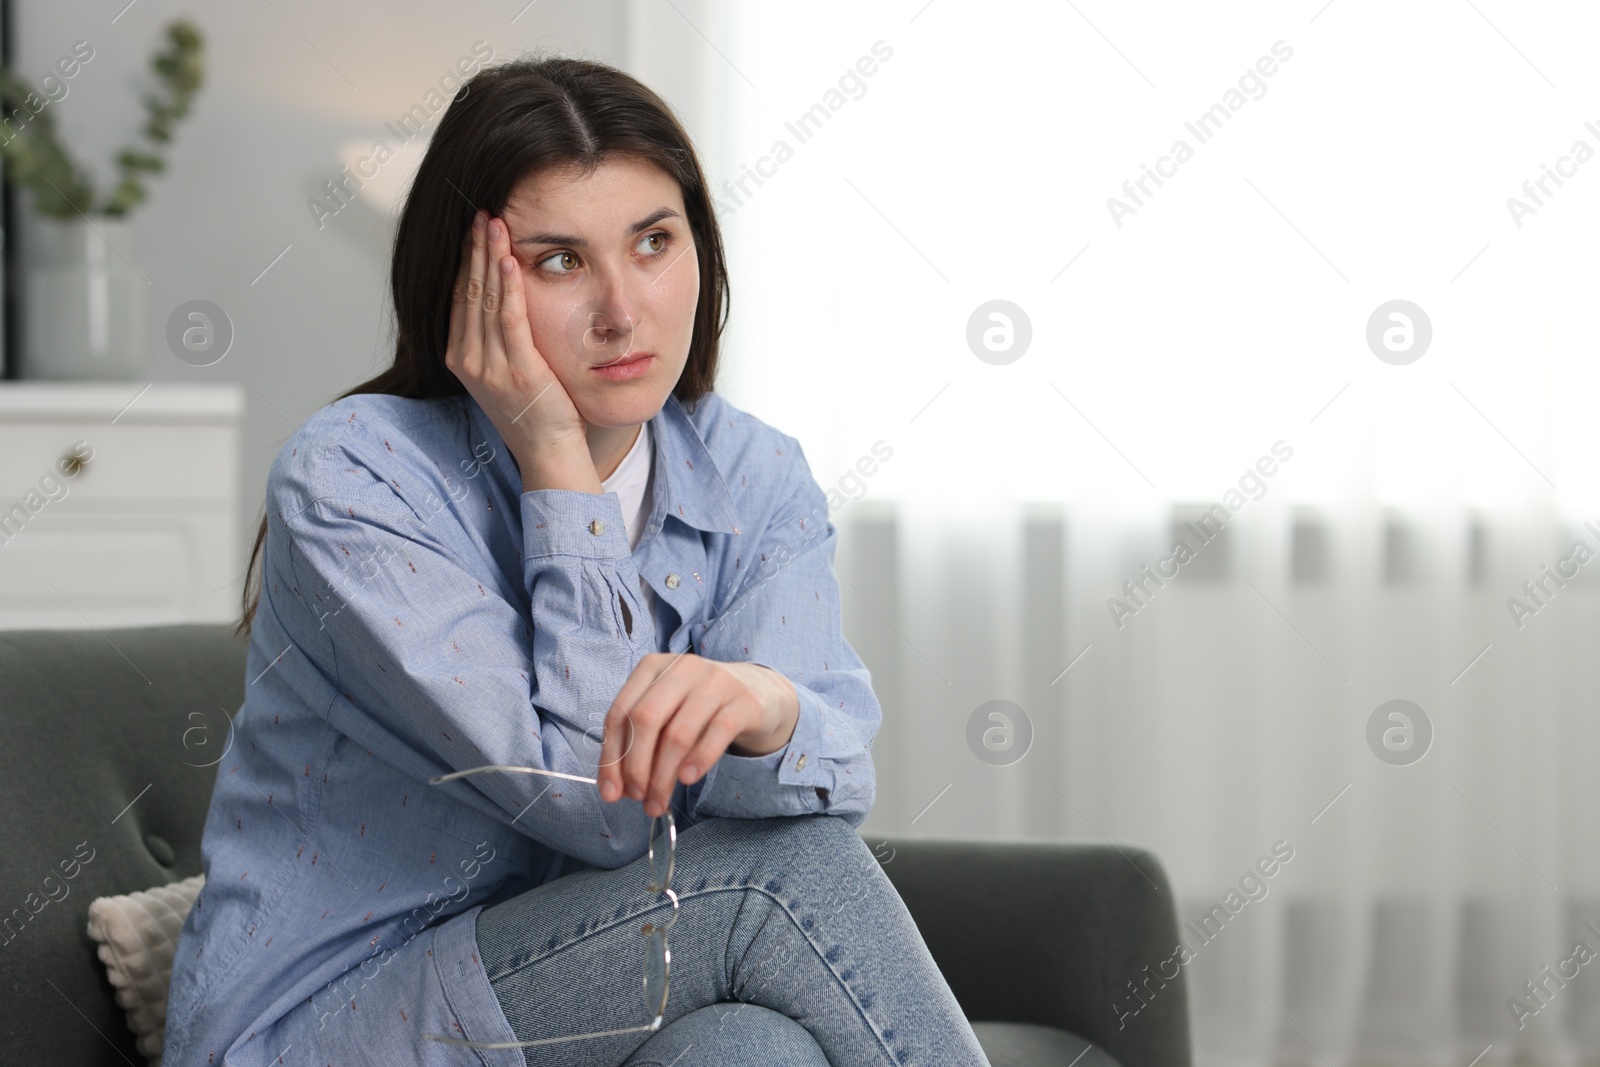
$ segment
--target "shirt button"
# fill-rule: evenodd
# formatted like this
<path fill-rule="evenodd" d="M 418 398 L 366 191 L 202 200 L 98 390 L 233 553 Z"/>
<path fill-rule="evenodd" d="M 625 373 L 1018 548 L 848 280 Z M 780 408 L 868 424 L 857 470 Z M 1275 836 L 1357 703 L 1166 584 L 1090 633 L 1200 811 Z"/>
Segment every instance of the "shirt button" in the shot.
<path fill-rule="evenodd" d="M 803 770 L 806 763 L 806 756 L 802 753 L 797 760 L 795 766 L 795 770 Z"/>
<path fill-rule="evenodd" d="M 678 574 L 672 573 L 667 576 L 665 580 L 666 586 L 671 589 L 676 589 L 680 583 L 680 578 Z"/>
<path fill-rule="evenodd" d="M 598 536 L 603 534 L 605 529 L 603 521 L 599 520 L 592 520 L 588 527 L 591 533 Z"/>

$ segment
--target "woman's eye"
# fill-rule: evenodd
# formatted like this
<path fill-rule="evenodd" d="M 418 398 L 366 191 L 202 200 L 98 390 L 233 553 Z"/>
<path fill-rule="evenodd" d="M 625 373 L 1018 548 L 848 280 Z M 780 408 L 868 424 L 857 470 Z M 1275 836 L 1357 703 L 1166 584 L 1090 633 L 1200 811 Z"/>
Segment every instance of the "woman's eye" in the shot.
<path fill-rule="evenodd" d="M 575 262 L 564 270 L 551 270 L 548 272 L 559 274 L 569 273 L 575 264 L 576 256 L 569 252 L 557 252 L 536 264 L 543 269 L 548 269 L 543 266 L 557 259 L 562 259 L 564 262 L 570 260 Z"/>
<path fill-rule="evenodd" d="M 569 251 L 559 251 L 534 264 L 540 269 L 552 274 L 561 275 L 573 272 L 577 267 L 578 257 Z M 675 235 L 667 231 L 657 231 L 646 235 L 640 239 L 640 245 L 651 243 L 645 250 L 650 256 L 658 256 L 665 253 L 670 245 L 675 239 Z M 564 269 L 553 269 L 546 265 L 560 259 Z"/>

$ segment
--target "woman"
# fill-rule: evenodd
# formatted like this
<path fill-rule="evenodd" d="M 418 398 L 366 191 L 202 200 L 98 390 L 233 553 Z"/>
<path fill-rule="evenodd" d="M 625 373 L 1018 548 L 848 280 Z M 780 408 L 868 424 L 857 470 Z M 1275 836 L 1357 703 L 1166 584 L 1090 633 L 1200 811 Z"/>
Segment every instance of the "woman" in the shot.
<path fill-rule="evenodd" d="M 312 415 L 287 441 L 272 467 L 241 628 L 250 633 L 247 695 L 221 762 L 202 843 L 207 882 L 183 926 L 170 990 L 166 1064 L 559 1064 L 567 1066 L 746 1063 L 753 1049 L 771 1064 L 987 1064 L 901 901 L 857 831 L 875 796 L 870 746 L 882 719 L 866 668 L 841 635 L 832 525 L 798 442 L 728 404 L 712 390 L 727 302 L 722 246 L 696 153 L 668 106 L 630 76 L 598 63 L 554 57 L 484 69 L 454 98 L 431 141 L 400 217 L 390 278 L 398 325 L 395 365 Z"/>

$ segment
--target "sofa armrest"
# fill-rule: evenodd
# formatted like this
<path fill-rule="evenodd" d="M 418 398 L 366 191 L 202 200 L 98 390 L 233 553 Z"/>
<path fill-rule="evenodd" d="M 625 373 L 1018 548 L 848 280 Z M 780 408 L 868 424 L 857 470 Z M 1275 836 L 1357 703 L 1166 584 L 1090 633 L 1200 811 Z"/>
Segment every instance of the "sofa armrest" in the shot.
<path fill-rule="evenodd" d="M 1152 853 L 1132 847 L 1035 842 L 932 840 L 892 837 L 874 847 L 969 1021 L 1025 1022 L 1059 1028 L 1095 1042 L 1128 1067 L 1191 1067 L 1191 1056 L 1185 976 L 1162 977 L 1157 966 L 1168 961 L 1179 942 L 1174 902 L 1164 870 Z"/>

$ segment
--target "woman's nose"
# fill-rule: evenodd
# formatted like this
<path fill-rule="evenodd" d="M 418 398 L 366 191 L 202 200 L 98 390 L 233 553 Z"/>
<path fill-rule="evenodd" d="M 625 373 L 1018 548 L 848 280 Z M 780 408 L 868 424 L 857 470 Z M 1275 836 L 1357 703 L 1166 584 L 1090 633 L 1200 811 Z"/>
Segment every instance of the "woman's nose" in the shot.
<path fill-rule="evenodd" d="M 586 302 L 575 318 L 575 346 L 585 364 L 594 366 L 607 364 L 627 355 L 634 345 L 637 315 L 627 300 L 613 297 Z"/>
<path fill-rule="evenodd" d="M 609 278 L 600 280 L 589 307 L 587 340 L 592 347 L 612 358 L 630 345 L 641 314 L 641 302 L 624 279 Z"/>

